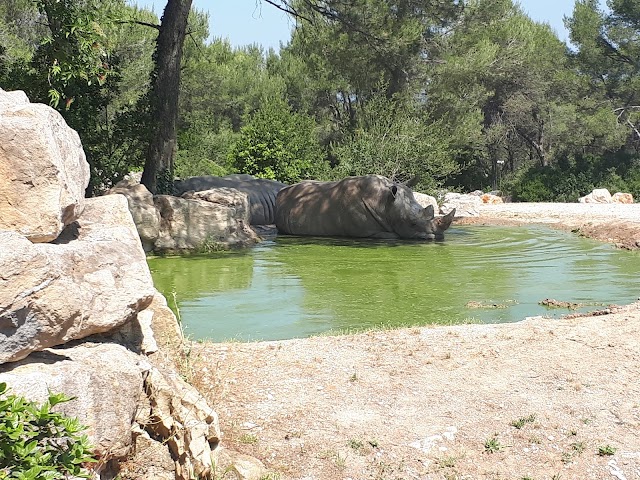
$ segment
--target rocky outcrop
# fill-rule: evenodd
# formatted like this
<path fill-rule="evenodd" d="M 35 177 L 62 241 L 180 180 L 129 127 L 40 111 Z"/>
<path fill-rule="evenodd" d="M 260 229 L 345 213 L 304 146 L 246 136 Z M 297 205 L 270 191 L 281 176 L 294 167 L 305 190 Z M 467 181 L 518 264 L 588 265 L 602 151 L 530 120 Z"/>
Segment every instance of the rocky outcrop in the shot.
<path fill-rule="evenodd" d="M 175 195 L 183 195 L 190 191 L 200 192 L 222 188 L 229 188 L 237 190 L 247 195 L 249 204 L 249 224 L 253 226 L 275 224 L 276 204 L 277 193 L 288 185 L 274 180 L 260 178 L 256 178 L 246 174 L 233 174 L 222 177 L 210 175 L 175 180 L 173 186 Z"/>
<path fill-rule="evenodd" d="M 181 198 L 165 195 L 156 195 L 154 202 L 161 216 L 161 229 L 154 248 L 158 251 L 217 250 L 233 247 L 241 247 L 256 243 L 258 238 L 249 225 L 249 213 L 247 195 L 235 190 L 225 188 L 194 193 L 190 198 Z"/>
<path fill-rule="evenodd" d="M 24 92 L 6 92 L 0 89 L 0 174 L 0 230 L 12 230 L 24 236 L 33 242 L 49 242 L 58 237 L 64 227 L 75 221 L 82 211 L 85 190 L 89 181 L 89 170 L 78 134 L 67 125 L 59 113 L 45 105 L 30 103 Z"/>
<path fill-rule="evenodd" d="M 580 198 L 579 201 L 581 203 L 611 203 L 612 199 L 610 192 L 606 189 L 594 189 L 592 192 L 585 196 Z"/>
<path fill-rule="evenodd" d="M 207 478 L 211 475 L 214 461 L 211 454 L 212 450 L 216 449 L 220 441 L 220 434 L 217 414 L 194 388 L 188 385 L 175 373 L 166 375 L 157 369 L 151 369 L 147 374 L 145 381 L 145 388 L 149 402 L 149 409 L 145 424 L 146 430 L 162 440 L 169 448 L 173 457 L 180 460 L 176 465 L 176 478 L 187 480 L 194 478 Z"/>
<path fill-rule="evenodd" d="M 23 236 L 12 232 L 0 232 L 0 269 L 3 273 L 0 282 L 0 363 L 22 359 L 32 352 L 117 328 L 133 318 L 150 303 L 155 292 L 146 260 L 124 198 L 120 196 L 109 196 L 86 200 L 85 211 L 79 220 L 65 230 L 64 235 L 51 244 L 33 244 Z"/>
<path fill-rule="evenodd" d="M 56 112 L 43 105 L 31 105 L 21 92 L 0 92 L 0 218 L 0 266 L 0 382 L 6 382 L 11 392 L 38 403 L 47 399 L 50 392 L 63 392 L 74 399 L 54 407 L 88 426 L 88 435 L 100 460 L 92 467 L 97 478 L 112 479 L 122 471 L 121 478 L 208 478 L 217 453 L 220 435 L 216 414 L 198 393 L 181 379 L 170 357 L 182 352 L 182 336 L 175 317 L 154 287 L 126 197 L 117 194 L 87 200 L 82 197 L 89 170 L 76 133 L 68 128 Z M 153 465 L 141 476 L 124 477 L 129 459 L 143 452 L 154 457 Z M 140 217 L 148 219 L 150 212 L 142 212 Z"/>
<path fill-rule="evenodd" d="M 614 203 L 627 204 L 632 204 L 634 203 L 634 199 L 632 194 L 629 193 L 617 192 L 616 193 L 612 195 L 612 202 Z"/>
<path fill-rule="evenodd" d="M 120 193 L 126 197 L 145 251 L 158 253 L 192 251 L 208 251 L 248 246 L 258 242 L 259 238 L 250 227 L 248 198 L 246 194 L 230 188 L 220 188 L 198 192 L 188 192 L 182 197 L 163 195 L 154 196 L 142 185 L 131 182 L 117 184 L 109 193 Z"/>

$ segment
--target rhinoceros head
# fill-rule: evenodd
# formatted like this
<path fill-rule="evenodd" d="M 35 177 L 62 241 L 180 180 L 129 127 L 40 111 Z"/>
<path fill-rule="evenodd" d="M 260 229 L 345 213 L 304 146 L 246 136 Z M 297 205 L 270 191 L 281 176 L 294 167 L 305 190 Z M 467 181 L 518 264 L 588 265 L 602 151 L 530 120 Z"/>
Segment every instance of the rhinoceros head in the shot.
<path fill-rule="evenodd" d="M 391 199 L 392 207 L 389 211 L 391 215 L 390 221 L 392 222 L 394 232 L 402 238 L 417 239 L 442 240 L 444 237 L 444 233 L 450 226 L 455 215 L 455 209 L 442 217 L 435 217 L 434 209 L 432 205 L 422 208 L 415 199 L 411 191 L 407 188 L 403 186 L 394 185 L 391 187 L 392 201 Z"/>

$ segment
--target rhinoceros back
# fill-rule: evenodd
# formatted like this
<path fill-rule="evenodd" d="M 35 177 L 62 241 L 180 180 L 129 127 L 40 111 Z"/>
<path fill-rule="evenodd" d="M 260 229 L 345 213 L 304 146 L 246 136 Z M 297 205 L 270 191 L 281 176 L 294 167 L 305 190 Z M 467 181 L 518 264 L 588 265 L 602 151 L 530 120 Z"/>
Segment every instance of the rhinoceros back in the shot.
<path fill-rule="evenodd" d="M 371 175 L 363 177 L 351 177 L 335 182 L 324 182 L 308 181 L 286 187 L 279 192 L 276 201 L 276 225 L 280 233 L 296 235 L 364 237 L 373 237 L 385 232 L 394 237 L 393 232 L 385 217 L 384 200 L 387 194 L 389 180 L 383 177 Z"/>
<path fill-rule="evenodd" d="M 275 221 L 275 203 L 277 194 L 286 184 L 272 180 L 255 178 L 245 174 L 237 174 L 225 177 L 209 176 L 190 177 L 183 180 L 176 180 L 174 183 L 174 189 L 177 195 L 181 195 L 188 191 L 201 191 L 223 187 L 236 189 L 248 195 L 251 215 L 251 225 L 262 225 L 273 224 Z"/>

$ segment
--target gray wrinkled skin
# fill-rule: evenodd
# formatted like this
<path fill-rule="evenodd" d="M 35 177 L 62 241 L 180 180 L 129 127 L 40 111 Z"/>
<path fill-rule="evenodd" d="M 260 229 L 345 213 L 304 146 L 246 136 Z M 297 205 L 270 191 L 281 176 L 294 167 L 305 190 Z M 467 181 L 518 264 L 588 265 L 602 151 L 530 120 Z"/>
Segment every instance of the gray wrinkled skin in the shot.
<path fill-rule="evenodd" d="M 358 177 L 349 177 L 337 182 L 304 182 L 284 188 L 278 194 L 276 202 L 276 225 L 280 233 L 296 235 L 321 236 L 335 236 L 369 238 L 440 240 L 444 238 L 444 231 L 450 226 L 456 210 L 443 217 L 435 218 L 432 205 L 423 209 L 416 201 L 411 190 L 405 186 L 378 175 L 369 175 Z"/>
<path fill-rule="evenodd" d="M 203 191 L 219 187 L 234 188 L 248 195 L 251 214 L 251 225 L 267 225 L 275 223 L 275 205 L 277 192 L 288 185 L 272 180 L 255 178 L 250 175 L 242 174 L 236 174 L 223 177 L 211 176 L 190 177 L 183 180 L 175 180 L 174 185 L 175 196 L 180 196 L 188 191 Z"/>

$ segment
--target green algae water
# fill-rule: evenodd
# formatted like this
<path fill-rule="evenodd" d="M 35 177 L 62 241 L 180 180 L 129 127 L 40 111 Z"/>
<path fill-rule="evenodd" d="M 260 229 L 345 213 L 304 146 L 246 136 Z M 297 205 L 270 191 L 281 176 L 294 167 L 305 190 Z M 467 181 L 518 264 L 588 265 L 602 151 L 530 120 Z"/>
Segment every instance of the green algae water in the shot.
<path fill-rule="evenodd" d="M 455 226 L 447 234 L 445 242 L 429 243 L 288 237 L 283 236 L 243 251 L 194 256 L 149 258 L 149 263 L 156 287 L 165 295 L 171 307 L 179 312 L 186 334 L 195 339 L 252 341 L 296 338 L 329 332 L 336 333 L 379 327 L 476 322 L 491 323 L 518 321 L 533 315 L 557 316 L 577 311 L 593 310 L 603 305 L 632 303 L 640 294 L 640 255 L 563 232 L 540 227 L 505 228 L 501 227 Z M 538 303 L 547 298 L 584 305 L 576 310 L 550 309 Z"/>

